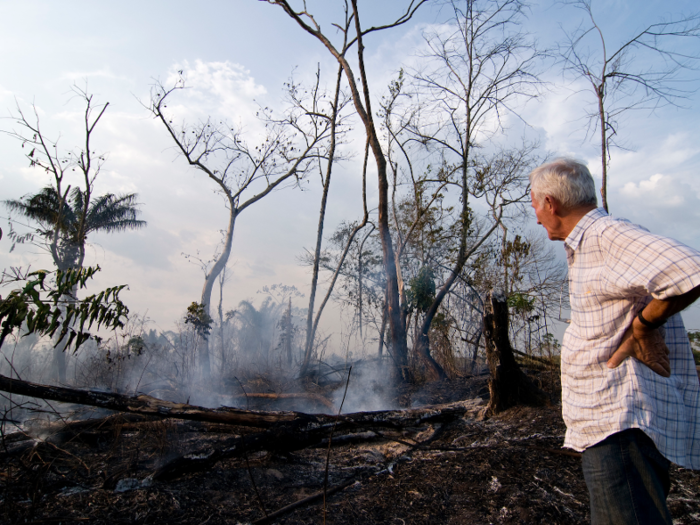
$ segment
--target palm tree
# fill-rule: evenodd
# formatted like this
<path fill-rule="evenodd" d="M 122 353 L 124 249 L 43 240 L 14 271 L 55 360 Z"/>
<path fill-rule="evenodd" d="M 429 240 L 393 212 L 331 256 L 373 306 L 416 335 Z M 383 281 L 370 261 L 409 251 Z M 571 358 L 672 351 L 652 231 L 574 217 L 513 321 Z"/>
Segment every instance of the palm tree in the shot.
<path fill-rule="evenodd" d="M 88 235 L 93 232 L 117 232 L 145 227 L 146 222 L 136 218 L 139 213 L 136 194 L 115 195 L 108 193 L 90 200 L 80 188 L 68 189 L 63 197 L 54 186 L 47 186 L 35 195 L 29 195 L 17 200 L 8 200 L 2 201 L 8 209 L 22 215 L 38 224 L 37 233 L 46 240 L 47 247 L 57 268 L 64 271 L 73 268 L 81 268 L 84 261 L 86 244 Z M 59 381 L 63 383 L 66 379 L 65 344 L 54 347 L 54 359 Z M 75 295 L 75 289 L 71 295 Z"/>
<path fill-rule="evenodd" d="M 139 212 L 135 194 L 115 195 L 110 193 L 94 198 L 91 203 L 86 202 L 85 193 L 79 188 L 73 189 L 69 199 L 63 198 L 53 186 L 47 186 L 35 195 L 26 196 L 21 199 L 3 201 L 10 211 L 16 212 L 38 223 L 38 234 L 46 239 L 54 262 L 59 270 L 82 267 L 84 259 L 87 236 L 92 232 L 117 232 L 144 227 L 146 222 L 136 218 Z"/>

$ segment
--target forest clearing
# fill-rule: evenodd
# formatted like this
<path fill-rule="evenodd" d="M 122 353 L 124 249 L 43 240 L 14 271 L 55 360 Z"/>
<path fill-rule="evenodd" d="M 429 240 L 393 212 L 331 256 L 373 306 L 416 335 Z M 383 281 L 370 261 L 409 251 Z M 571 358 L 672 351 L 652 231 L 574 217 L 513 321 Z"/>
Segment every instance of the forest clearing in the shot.
<path fill-rule="evenodd" d="M 573 301 L 609 300 L 605 294 L 571 289 L 574 252 L 546 225 L 532 173 L 555 158 L 580 159 L 594 194 L 586 205 L 638 222 L 660 236 L 700 246 L 700 148 L 696 139 L 700 53 L 700 14 L 692 0 L 606 3 L 598 0 L 391 0 L 274 0 L 220 1 L 193 9 L 178 0 L 126 5 L 0 6 L 0 18 L 18 21 L 0 39 L 12 53 L 0 96 L 8 115 L 0 121 L 0 268 L 0 523 L 347 524 L 585 524 L 591 519 L 580 453 L 564 447 L 561 374 L 573 352 L 561 341 L 583 326 Z M 673 466 L 668 504 L 675 524 L 700 523 L 700 472 Z M 686 324 L 678 333 L 700 367 L 698 305 L 685 309 Z M 642 320 L 646 303 L 637 298 L 624 320 L 651 328 L 666 350 L 663 323 Z M 78 19 L 84 32 L 67 35 Z M 624 338 L 632 324 L 614 332 Z"/>

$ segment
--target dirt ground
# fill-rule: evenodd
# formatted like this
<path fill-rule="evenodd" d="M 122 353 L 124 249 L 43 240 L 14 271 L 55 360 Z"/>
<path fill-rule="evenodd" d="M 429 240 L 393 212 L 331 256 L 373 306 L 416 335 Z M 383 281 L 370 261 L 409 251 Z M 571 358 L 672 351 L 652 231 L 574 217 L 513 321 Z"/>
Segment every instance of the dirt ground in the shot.
<path fill-rule="evenodd" d="M 558 404 L 543 408 L 517 407 L 489 420 L 478 419 L 487 394 L 485 377 L 437 383 L 421 390 L 407 389 L 401 393 L 403 403 L 450 403 L 466 398 L 467 414 L 442 424 L 430 424 L 398 431 L 367 431 L 333 440 L 328 463 L 328 490 L 345 487 L 329 495 L 325 505 L 320 497 L 267 522 L 283 524 L 543 524 L 575 524 L 588 522 L 588 499 L 578 457 L 562 448 L 564 426 Z M 208 468 L 155 482 L 151 477 L 157 468 L 180 454 L 220 447 L 233 436 L 256 431 L 251 429 L 172 421 L 111 420 L 109 424 L 30 440 L 8 437 L 0 454 L 0 522 L 9 524 L 42 523 L 109 523 L 228 524 L 263 523 L 265 515 L 323 491 L 328 449 L 326 444 L 289 453 L 254 452 L 238 458 L 221 460 Z M 669 504 L 676 524 L 700 523 L 700 473 L 673 467 Z"/>

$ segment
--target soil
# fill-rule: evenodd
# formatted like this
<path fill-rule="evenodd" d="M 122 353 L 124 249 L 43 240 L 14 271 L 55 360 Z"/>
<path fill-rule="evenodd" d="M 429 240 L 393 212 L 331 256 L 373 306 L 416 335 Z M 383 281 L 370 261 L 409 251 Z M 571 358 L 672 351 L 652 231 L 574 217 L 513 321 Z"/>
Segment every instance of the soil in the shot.
<path fill-rule="evenodd" d="M 275 511 L 323 490 L 328 456 L 327 489 L 345 487 L 327 496 L 325 507 L 321 497 L 267 522 L 283 524 L 553 524 L 588 524 L 588 498 L 577 454 L 561 448 L 565 428 L 557 401 L 544 408 L 516 407 L 487 420 L 480 417 L 487 393 L 485 376 L 434 383 L 424 389 L 409 388 L 400 393 L 403 404 L 450 403 L 469 398 L 467 415 L 448 422 L 395 431 L 362 432 L 349 439 L 337 436 L 329 453 L 327 445 L 288 453 L 256 452 L 241 458 L 223 460 L 203 471 L 188 473 L 167 481 L 153 481 L 150 476 L 163 463 L 180 454 L 208 447 L 215 449 L 234 434 L 252 433 L 258 430 L 165 420 L 159 421 L 110 420 L 108 424 L 42 440 L 5 441 L 5 450 L 0 455 L 0 522 L 9 524 L 42 523 L 114 523 L 223 524 L 252 523 Z M 700 473 L 673 467 L 669 505 L 676 524 L 700 523 Z"/>

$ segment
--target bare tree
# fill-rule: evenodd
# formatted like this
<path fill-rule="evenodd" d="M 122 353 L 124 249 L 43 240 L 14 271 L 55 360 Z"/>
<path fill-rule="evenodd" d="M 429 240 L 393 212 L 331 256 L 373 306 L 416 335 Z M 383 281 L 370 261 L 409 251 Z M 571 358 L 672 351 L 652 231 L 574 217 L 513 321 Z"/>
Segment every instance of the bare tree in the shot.
<path fill-rule="evenodd" d="M 307 331 L 304 355 L 300 372 L 301 376 L 307 373 L 313 353 L 318 325 L 322 314 L 333 292 L 338 279 L 342 272 L 349 252 L 357 234 L 369 223 L 369 213 L 367 205 L 366 186 L 366 176 L 369 147 L 367 143 L 365 150 L 365 157 L 362 174 L 362 199 L 364 212 L 362 222 L 353 225 L 344 241 L 344 246 L 334 266 L 328 269 L 333 272 L 325 294 L 318 309 L 314 316 L 313 304 L 313 297 L 310 301 L 307 316 Z M 325 198 L 322 203 L 317 240 L 316 249 L 312 260 L 313 272 L 312 289 L 311 293 L 315 296 L 318 276 L 323 255 L 321 251 L 321 240 L 325 202 Z M 330 180 L 328 171 L 324 186 L 324 196 L 327 197 L 327 184 Z"/>
<path fill-rule="evenodd" d="M 152 90 L 150 109 L 154 116 L 162 122 L 179 152 L 190 165 L 202 173 L 215 184 L 226 200 L 229 216 L 223 249 L 206 274 L 201 297 L 201 303 L 209 314 L 213 286 L 217 277 L 226 265 L 230 256 L 236 220 L 242 212 L 272 192 L 288 183 L 297 184 L 306 174 L 317 158 L 327 156 L 327 140 L 331 126 L 330 121 L 316 110 L 320 94 L 318 83 L 312 88 L 313 108 L 309 110 L 293 105 L 281 119 L 274 119 L 265 109 L 260 112 L 266 124 L 266 135 L 259 145 L 249 146 L 240 132 L 223 121 L 209 117 L 197 124 L 173 124 L 173 118 L 167 111 L 168 102 L 186 85 L 182 76 L 173 86 L 166 88 L 160 84 L 155 85 Z M 210 373 L 208 341 L 203 343 L 200 358 L 204 377 L 208 378 Z M 291 82 L 287 87 L 292 96 L 299 87 Z"/>
<path fill-rule="evenodd" d="M 325 115 L 330 124 L 328 152 L 326 158 L 318 158 L 318 167 L 322 183 L 322 195 L 320 207 L 315 247 L 311 261 L 312 275 L 306 326 L 306 336 L 300 374 L 305 375 L 308 370 L 314 350 L 315 338 L 321 316 L 335 285 L 339 268 L 343 265 L 344 257 L 339 263 L 338 268 L 330 282 L 325 296 L 316 312 L 315 303 L 321 266 L 323 233 L 330 185 L 334 164 L 342 157 L 337 153 L 341 138 L 345 131 L 343 124 L 342 111 L 349 102 L 342 92 L 341 88 L 343 79 L 343 68 L 339 66 L 336 77 L 334 96 L 327 113 L 323 113 L 323 108 L 316 108 L 315 111 Z M 365 202 L 365 218 L 358 230 L 366 224 L 368 214 Z M 305 106 L 303 100 L 297 98 L 296 103 L 301 107 Z M 317 71 L 317 83 L 321 72 Z M 363 190 L 363 202 L 366 200 Z M 363 182 L 365 177 L 363 173 Z"/>
<path fill-rule="evenodd" d="M 271 4 L 281 7 L 301 28 L 320 41 L 334 57 L 342 68 L 349 86 L 355 108 L 365 128 L 367 138 L 377 166 L 379 195 L 378 212 L 378 227 L 382 241 L 383 259 L 387 275 L 387 299 L 392 348 L 399 373 L 405 378 L 407 361 L 406 331 L 401 319 L 396 266 L 388 219 L 388 194 L 387 163 L 374 122 L 369 84 L 364 64 L 364 37 L 370 33 L 399 26 L 409 21 L 420 6 L 428 0 L 411 0 L 404 14 L 389 24 L 363 29 L 360 20 L 357 0 L 345 1 L 345 14 L 344 21 L 333 26 L 342 34 L 342 46 L 335 46 L 311 13 L 307 11 L 305 1 L 300 9 L 294 9 L 288 0 L 266 0 Z M 348 60 L 347 54 L 354 44 L 357 48 L 357 70 L 361 85 L 361 91 L 357 83 L 358 74 Z"/>
<path fill-rule="evenodd" d="M 606 35 L 593 13 L 593 0 L 570 0 L 563 2 L 587 13 L 588 22 L 566 36 L 566 41 L 559 49 L 565 73 L 587 81 L 596 101 L 595 108 L 587 114 L 593 130 L 598 129 L 600 137 L 602 175 L 601 194 L 603 207 L 608 211 L 607 190 L 610 148 L 615 145 L 619 118 L 630 109 L 646 109 L 653 110 L 661 105 L 670 104 L 674 105 L 691 93 L 682 87 L 689 79 L 684 73 L 695 68 L 700 58 L 698 51 L 689 51 L 689 40 L 700 38 L 700 12 L 667 21 L 662 20 L 647 26 L 630 37 L 616 40 L 622 43 L 610 48 L 610 35 Z"/>
<path fill-rule="evenodd" d="M 435 174 L 416 179 L 409 167 L 412 185 L 419 184 L 421 194 L 427 194 L 431 185 L 441 195 L 443 186 L 446 190 L 454 189 L 458 192 L 460 205 L 453 228 L 457 249 L 450 262 L 451 268 L 436 291 L 432 303 L 426 308 L 418 334 L 415 350 L 425 362 L 433 378 L 445 378 L 445 373 L 430 355 L 429 332 L 435 315 L 468 261 L 497 229 L 508 207 L 522 203 L 527 197 L 526 174 L 535 161 L 536 145 L 528 144 L 509 150 L 497 150 L 491 154 L 480 150 L 503 128 L 503 118 L 507 113 L 518 119 L 517 107 L 528 99 L 537 96 L 540 83 L 537 70 L 544 56 L 519 28 L 525 5 L 519 0 L 454 0 L 449 3 L 451 14 L 449 24 L 424 37 L 428 48 L 423 69 L 413 73 L 415 88 L 425 104 L 410 115 L 412 120 L 404 129 L 414 142 L 424 145 L 439 163 Z M 478 201 L 485 203 L 490 215 L 478 220 L 470 205 Z M 424 212 L 416 200 L 416 219 Z M 405 147 L 401 146 L 408 166 L 410 162 Z"/>

